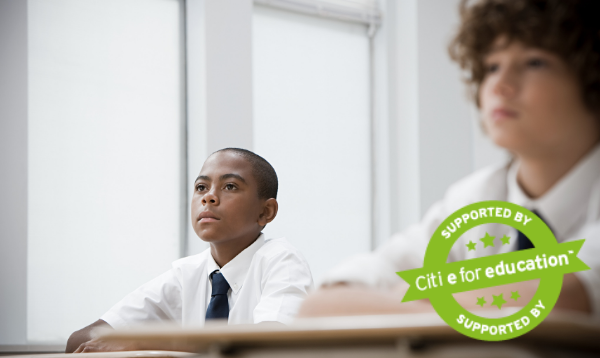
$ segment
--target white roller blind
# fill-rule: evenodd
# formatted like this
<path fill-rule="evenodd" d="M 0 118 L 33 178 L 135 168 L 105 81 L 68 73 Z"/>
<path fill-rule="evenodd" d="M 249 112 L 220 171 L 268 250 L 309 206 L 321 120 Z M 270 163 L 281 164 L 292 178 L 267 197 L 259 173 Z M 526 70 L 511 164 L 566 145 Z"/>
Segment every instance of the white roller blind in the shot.
<path fill-rule="evenodd" d="M 381 21 L 381 13 L 376 0 L 254 0 L 254 3 L 264 5 L 300 12 L 349 21 L 367 24 L 379 25 Z"/>
<path fill-rule="evenodd" d="M 183 173 L 181 159 L 184 93 L 181 2 L 174 0 L 52 0 L 30 0 L 29 5 L 29 164 L 28 263 L 27 302 L 29 342 L 65 342 L 70 333 L 96 320 L 117 301 L 140 285 L 170 268 L 170 262 L 178 258 L 183 210 L 181 199 Z"/>
<path fill-rule="evenodd" d="M 253 25 L 254 107 L 254 143 L 256 152 L 272 163 L 279 176 L 280 187 L 279 196 L 280 210 L 276 219 L 266 227 L 266 233 L 272 237 L 285 236 L 306 256 L 316 281 L 327 271 L 342 259 L 370 248 L 370 219 L 369 102 L 369 42 L 364 25 L 321 18 L 260 6 L 254 9 Z"/>

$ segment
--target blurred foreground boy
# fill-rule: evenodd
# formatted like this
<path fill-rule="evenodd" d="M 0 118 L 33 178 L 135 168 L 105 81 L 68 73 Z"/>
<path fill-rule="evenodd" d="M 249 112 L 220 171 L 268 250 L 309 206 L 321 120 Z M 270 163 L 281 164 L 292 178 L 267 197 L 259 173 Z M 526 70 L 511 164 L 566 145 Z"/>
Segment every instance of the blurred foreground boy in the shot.
<path fill-rule="evenodd" d="M 424 254 L 430 239 L 440 223 L 455 211 L 474 202 L 496 200 L 514 203 L 536 212 L 552 230 L 558 242 L 587 239 L 578 256 L 592 269 L 564 275 L 562 291 L 555 306 L 556 310 L 575 311 L 600 317 L 600 0 L 463 0 L 461 6 L 461 22 L 450 48 L 450 55 L 467 74 L 466 79 L 480 114 L 482 128 L 493 142 L 510 153 L 510 161 L 482 169 L 451 185 L 442 199 L 431 206 L 421 221 L 398 233 L 374 252 L 349 259 L 325 275 L 322 288 L 304 302 L 300 315 L 310 316 L 411 312 L 433 310 L 428 301 L 400 302 L 407 287 L 395 272 L 423 266 Z M 525 235 L 496 223 L 476 227 L 461 236 L 451 250 L 448 261 L 453 262 L 530 248 L 534 245 Z M 539 281 L 533 280 L 492 288 L 455 294 L 454 298 L 466 309 L 498 309 L 490 302 L 478 307 L 478 297 L 518 292 L 523 299 L 509 299 L 505 306 L 522 306 L 535 294 Z M 481 240 L 488 232 L 494 239 L 494 245 L 485 249 Z M 475 242 L 479 249 L 473 250 L 468 245 Z M 500 241 L 504 234 L 510 240 Z"/>
<path fill-rule="evenodd" d="M 150 322 L 173 321 L 185 326 L 201 326 L 209 319 L 227 319 L 229 324 L 272 322 L 290 323 L 313 282 L 308 264 L 301 254 L 285 239 L 265 239 L 262 229 L 275 218 L 278 211 L 277 195 L 278 183 L 276 172 L 265 159 L 247 150 L 234 148 L 228 148 L 213 153 L 205 162 L 195 182 L 191 208 L 192 227 L 199 237 L 210 244 L 210 248 L 199 254 L 175 261 L 172 269 L 137 289 L 114 306 L 96 322 L 72 334 L 67 345 L 67 352 L 83 352 L 139 349 L 140 347 L 120 346 L 92 339 L 91 329 L 101 326 L 123 328 Z"/>

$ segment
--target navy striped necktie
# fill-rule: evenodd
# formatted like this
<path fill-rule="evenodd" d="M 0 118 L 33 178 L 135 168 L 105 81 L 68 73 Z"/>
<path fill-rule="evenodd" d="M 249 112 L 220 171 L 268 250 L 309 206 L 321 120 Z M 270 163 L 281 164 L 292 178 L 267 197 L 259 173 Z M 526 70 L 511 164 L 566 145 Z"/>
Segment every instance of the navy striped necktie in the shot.
<path fill-rule="evenodd" d="M 206 320 L 211 319 L 227 319 L 229 314 L 229 307 L 227 294 L 230 288 L 229 284 L 218 270 L 214 270 L 210 275 L 212 282 L 212 290 L 211 299 L 205 315 Z"/>
<path fill-rule="evenodd" d="M 534 248 L 534 246 L 530 239 L 525 236 L 522 232 L 518 231 L 517 246 L 517 250 L 523 250 L 527 249 Z M 552 229 L 540 214 L 536 210 L 532 210 L 532 212 L 538 216 L 543 221 Z"/>

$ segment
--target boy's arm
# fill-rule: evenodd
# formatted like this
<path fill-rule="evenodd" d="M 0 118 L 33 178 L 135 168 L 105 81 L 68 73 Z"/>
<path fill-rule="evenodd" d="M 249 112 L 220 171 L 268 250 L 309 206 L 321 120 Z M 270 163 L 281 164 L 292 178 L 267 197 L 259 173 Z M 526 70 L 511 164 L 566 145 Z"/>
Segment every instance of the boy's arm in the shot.
<path fill-rule="evenodd" d="M 308 265 L 303 257 L 295 251 L 289 251 L 285 252 L 281 252 L 268 260 L 265 264 L 265 269 L 261 284 L 261 297 L 259 302 L 253 312 L 253 317 L 254 323 L 269 322 L 276 322 L 287 324 L 291 323 L 299 308 L 302 302 L 308 296 L 308 290 L 313 286 L 312 277 Z"/>
<path fill-rule="evenodd" d="M 164 273 L 141 286 L 126 296 L 99 318 L 115 329 L 128 328 L 133 326 L 140 325 L 150 322 L 173 322 L 177 323 L 181 322 L 182 316 L 182 288 L 180 274 L 179 270 L 174 268 Z"/>
<path fill-rule="evenodd" d="M 94 338 L 93 331 L 100 327 L 113 328 L 117 329 L 131 325 L 142 324 L 146 322 L 175 321 L 181 321 L 181 284 L 176 270 L 171 269 L 140 287 L 125 297 L 107 312 L 100 319 L 88 326 L 72 334 L 67 342 L 66 353 L 74 353 L 106 351 L 115 351 L 134 350 L 138 348 L 131 345 L 108 343 Z"/>

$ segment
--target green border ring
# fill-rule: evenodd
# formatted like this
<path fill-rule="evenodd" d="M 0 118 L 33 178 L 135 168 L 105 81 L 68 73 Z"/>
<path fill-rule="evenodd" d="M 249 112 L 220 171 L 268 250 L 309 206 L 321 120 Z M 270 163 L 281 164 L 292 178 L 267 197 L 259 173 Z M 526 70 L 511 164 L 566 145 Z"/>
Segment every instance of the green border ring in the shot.
<path fill-rule="evenodd" d="M 459 332 L 472 338 L 488 341 L 501 341 L 515 338 L 530 331 L 545 319 L 557 302 L 562 287 L 563 273 L 555 273 L 550 276 L 540 277 L 540 283 L 534 296 L 528 304 L 517 312 L 509 316 L 500 318 L 486 318 L 478 316 L 466 310 L 456 301 L 451 293 L 442 293 L 429 297 L 431 303 L 434 309 L 445 322 Z M 552 248 L 558 245 L 555 236 L 543 220 L 527 209 L 512 203 L 501 201 L 484 201 L 468 205 L 456 211 L 440 224 L 434 233 L 427 247 L 423 267 L 429 267 L 445 263 L 454 244 L 464 233 L 472 228 L 489 223 L 499 223 L 515 228 L 515 222 L 511 218 L 497 217 L 480 218 L 472 224 L 464 224 L 454 232 L 451 239 L 444 238 L 441 233 L 452 221 L 456 217 L 466 213 L 483 208 L 496 207 L 508 208 L 513 212 L 521 212 L 533 219 L 525 226 L 517 228 L 531 240 L 536 249 L 545 249 Z M 458 323 L 457 319 L 461 314 L 470 320 L 491 326 L 496 326 L 514 322 L 519 320 L 530 312 L 538 302 L 538 300 L 542 300 L 545 307 L 540 313 L 536 320 L 523 327 L 519 330 L 515 329 L 508 333 L 500 335 L 483 334 L 478 331 L 465 328 L 464 324 Z"/>

